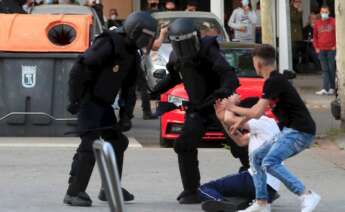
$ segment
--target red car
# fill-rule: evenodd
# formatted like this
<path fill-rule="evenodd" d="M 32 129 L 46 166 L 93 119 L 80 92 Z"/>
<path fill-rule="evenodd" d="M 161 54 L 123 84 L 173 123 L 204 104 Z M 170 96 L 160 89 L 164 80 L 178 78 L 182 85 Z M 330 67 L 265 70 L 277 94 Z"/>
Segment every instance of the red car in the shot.
<path fill-rule="evenodd" d="M 234 43 L 221 43 L 220 45 L 225 57 L 231 66 L 235 67 L 241 86 L 237 89 L 237 93 L 243 98 L 256 96 L 260 97 L 262 93 L 263 82 L 264 82 L 262 78 L 258 77 L 254 69 L 251 56 L 252 49 L 254 48 L 255 44 Z M 182 131 L 184 122 L 185 111 L 179 109 L 175 109 L 162 115 L 160 118 L 160 145 L 163 147 L 170 147 Z M 188 96 L 184 88 L 183 84 L 179 84 L 165 93 L 161 95 L 160 101 L 172 103 L 177 106 L 181 106 L 183 101 L 188 101 Z M 220 128 L 211 125 L 207 127 L 207 131 L 203 138 L 205 140 L 218 141 L 226 139 Z M 268 115 L 272 116 L 271 111 L 267 111 Z"/>

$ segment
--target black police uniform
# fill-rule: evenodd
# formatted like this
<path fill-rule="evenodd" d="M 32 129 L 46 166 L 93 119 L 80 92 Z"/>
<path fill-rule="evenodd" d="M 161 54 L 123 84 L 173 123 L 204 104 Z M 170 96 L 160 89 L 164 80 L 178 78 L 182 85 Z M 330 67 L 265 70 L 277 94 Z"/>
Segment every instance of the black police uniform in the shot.
<path fill-rule="evenodd" d="M 120 176 L 122 171 L 124 151 L 127 149 L 128 143 L 127 137 L 121 133 L 117 126 L 117 120 L 112 105 L 125 78 L 131 77 L 127 82 L 136 82 L 136 66 L 139 56 L 135 47 L 126 44 L 125 37 L 114 31 L 107 31 L 98 37 L 93 44 L 80 58 L 71 71 L 69 84 L 70 88 L 70 102 L 80 102 L 80 109 L 78 115 L 78 124 L 81 135 L 81 143 L 74 158 L 71 172 L 70 185 L 67 192 L 69 195 L 74 196 L 81 192 L 85 191 L 89 181 L 95 162 L 92 147 L 93 142 L 100 137 L 111 143 L 115 151 L 117 164 Z M 112 128 L 100 131 L 94 131 L 92 130 L 103 127 L 112 127 Z"/>
<path fill-rule="evenodd" d="M 222 128 L 215 115 L 213 104 L 216 98 L 224 98 L 232 94 L 239 85 L 239 82 L 234 69 L 229 65 L 220 51 L 216 37 L 206 37 L 201 40 L 199 53 L 194 59 L 184 62 L 178 59 L 173 52 L 167 65 L 169 73 L 168 78 L 157 85 L 154 90 L 153 95 L 159 94 L 165 92 L 179 83 L 183 82 L 189 98 L 189 102 L 185 117 L 184 127 L 182 133 L 176 141 L 174 147 L 175 152 L 178 154 L 178 161 L 184 190 L 178 198 L 178 200 L 191 194 L 195 194 L 200 184 L 200 175 L 198 166 L 197 147 L 207 129 L 206 128 L 209 123 L 217 123 L 220 129 Z M 235 157 L 248 157 L 247 148 L 240 148 L 232 142 L 230 142 L 231 149 Z"/>
<path fill-rule="evenodd" d="M 140 64 L 140 57 L 138 49 L 145 48 L 147 54 L 154 40 L 157 25 L 156 20 L 149 14 L 145 12 L 137 11 L 128 16 L 122 28 L 112 31 L 106 31 L 96 38 L 93 45 L 80 57 L 71 70 L 69 84 L 69 94 L 70 104 L 67 109 L 73 114 L 78 112 L 78 121 L 81 143 L 73 160 L 68 189 L 64 199 L 64 203 L 75 206 L 91 206 L 92 202 L 85 191 L 89 181 L 95 162 L 92 146 L 94 141 L 100 137 L 110 143 L 114 147 L 119 174 L 121 177 L 124 153 L 128 146 L 128 140 L 126 136 L 122 134 L 118 126 L 115 114 L 112 105 L 124 81 L 130 86 L 136 82 L 137 69 Z M 105 201 L 104 192 L 102 189 L 98 198 Z M 125 198 L 127 192 L 122 190 Z"/>

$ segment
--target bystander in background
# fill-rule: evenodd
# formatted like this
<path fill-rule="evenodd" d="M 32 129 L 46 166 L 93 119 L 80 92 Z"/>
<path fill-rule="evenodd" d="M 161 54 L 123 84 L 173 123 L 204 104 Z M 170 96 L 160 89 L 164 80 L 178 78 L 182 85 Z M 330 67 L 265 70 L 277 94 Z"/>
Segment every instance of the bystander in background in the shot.
<path fill-rule="evenodd" d="M 242 6 L 234 10 L 230 18 L 228 25 L 235 31 L 234 33 L 234 37 L 233 41 L 245 42 L 249 42 L 254 43 L 255 41 L 255 28 L 257 21 L 256 13 L 252 10 L 251 3 L 247 0 L 241 0 Z"/>
<path fill-rule="evenodd" d="M 323 88 L 319 91 L 315 93 L 318 95 L 333 95 L 335 92 L 336 63 L 335 57 L 336 55 L 336 30 L 335 19 L 329 16 L 330 10 L 328 5 L 322 6 L 320 11 L 321 19 L 315 22 L 313 33 L 313 43 L 316 51 L 319 55 L 323 77 Z"/>

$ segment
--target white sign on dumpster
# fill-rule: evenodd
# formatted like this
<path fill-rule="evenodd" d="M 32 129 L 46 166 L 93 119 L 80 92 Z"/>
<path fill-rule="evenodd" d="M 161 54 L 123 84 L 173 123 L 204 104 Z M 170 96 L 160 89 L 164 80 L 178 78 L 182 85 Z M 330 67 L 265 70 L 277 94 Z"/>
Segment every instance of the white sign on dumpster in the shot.
<path fill-rule="evenodd" d="M 35 87 L 36 83 L 36 76 L 37 66 L 26 66 L 22 65 L 22 86 L 25 88 L 31 88 Z"/>

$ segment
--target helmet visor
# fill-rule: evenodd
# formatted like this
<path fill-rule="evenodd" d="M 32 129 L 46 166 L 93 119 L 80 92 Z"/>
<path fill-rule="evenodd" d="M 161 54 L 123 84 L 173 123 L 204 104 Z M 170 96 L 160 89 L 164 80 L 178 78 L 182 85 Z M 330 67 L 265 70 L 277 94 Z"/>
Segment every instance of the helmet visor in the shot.
<path fill-rule="evenodd" d="M 149 54 L 150 51 L 154 42 L 156 33 L 147 29 L 143 29 L 142 32 L 136 40 L 136 45 L 139 49 L 143 49 L 142 50 L 145 54 Z"/>
<path fill-rule="evenodd" d="M 198 54 L 200 48 L 200 44 L 197 32 L 193 32 L 188 34 L 176 36 L 168 36 L 171 41 L 172 46 L 173 50 L 178 58 L 181 59 L 190 59 L 194 57 Z"/>

